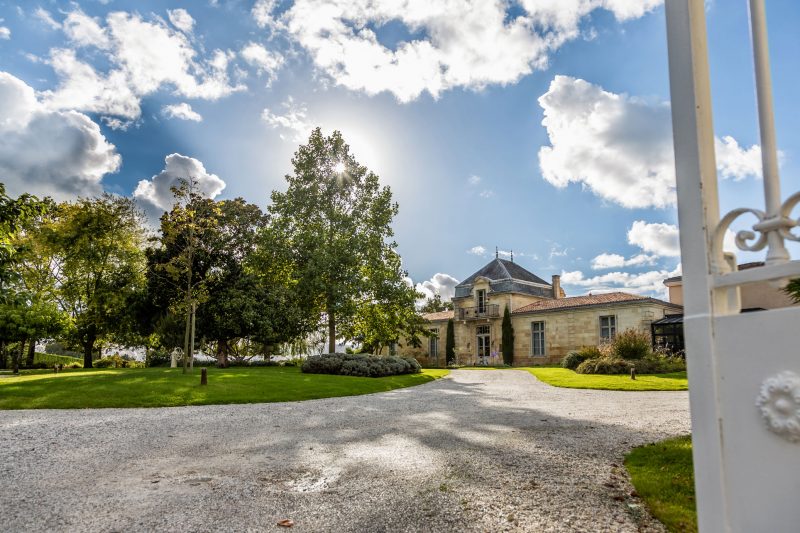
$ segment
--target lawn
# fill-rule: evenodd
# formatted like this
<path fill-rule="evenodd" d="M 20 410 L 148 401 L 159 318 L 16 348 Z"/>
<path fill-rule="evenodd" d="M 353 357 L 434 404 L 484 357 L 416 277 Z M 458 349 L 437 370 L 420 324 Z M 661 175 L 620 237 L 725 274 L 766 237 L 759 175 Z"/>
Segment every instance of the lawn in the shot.
<path fill-rule="evenodd" d="M 568 388 L 612 390 L 637 391 L 669 391 L 688 390 L 686 372 L 651 375 L 637 375 L 636 380 L 631 380 L 630 375 L 593 375 L 579 374 L 571 370 L 562 368 L 532 367 L 524 368 L 540 380 L 553 386 Z"/>
<path fill-rule="evenodd" d="M 183 375 L 180 368 L 110 369 L 75 370 L 54 374 L 49 371 L 24 373 L 19 376 L 0 376 L 0 409 L 151 407 L 293 401 L 374 393 L 426 383 L 447 374 L 448 370 L 428 369 L 419 374 L 372 378 L 301 373 L 298 367 L 259 367 L 251 368 L 208 369 L 208 386 L 200 386 L 200 369 L 196 368 L 192 374 Z"/>
<path fill-rule="evenodd" d="M 625 464 L 630 474 L 634 486 L 652 514 L 666 526 L 670 532 L 697 532 L 697 522 L 694 493 L 691 438 L 686 436 L 636 448 L 625 458 Z"/>

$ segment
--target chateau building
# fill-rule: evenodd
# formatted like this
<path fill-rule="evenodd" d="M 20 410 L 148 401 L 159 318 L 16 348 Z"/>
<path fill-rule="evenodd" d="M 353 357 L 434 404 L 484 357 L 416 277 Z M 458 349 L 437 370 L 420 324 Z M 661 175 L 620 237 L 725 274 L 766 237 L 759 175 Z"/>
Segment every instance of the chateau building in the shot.
<path fill-rule="evenodd" d="M 496 258 L 455 287 L 454 310 L 424 315 L 429 322 L 432 336 L 424 340 L 422 348 L 414 348 L 401 343 L 397 353 L 415 356 L 424 366 L 445 366 L 445 343 L 448 320 L 453 319 L 454 325 L 456 363 L 462 365 L 485 364 L 502 364 L 501 341 L 501 325 L 505 309 L 509 309 L 514 331 L 514 366 L 556 363 L 570 351 L 585 346 L 594 346 L 612 338 L 616 333 L 630 328 L 650 333 L 652 322 L 683 311 L 680 305 L 648 297 L 620 292 L 567 297 L 560 285 L 560 277 L 553 274 L 550 284 L 512 261 Z"/>

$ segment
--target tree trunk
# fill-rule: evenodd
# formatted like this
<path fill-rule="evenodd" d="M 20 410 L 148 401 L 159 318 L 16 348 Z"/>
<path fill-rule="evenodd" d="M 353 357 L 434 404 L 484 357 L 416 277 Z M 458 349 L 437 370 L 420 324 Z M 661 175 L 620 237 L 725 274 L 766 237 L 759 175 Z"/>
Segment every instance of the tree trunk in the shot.
<path fill-rule="evenodd" d="M 94 367 L 92 363 L 93 360 L 94 344 L 95 346 L 96 336 L 92 333 L 86 335 L 86 339 L 83 344 L 84 352 L 84 361 L 83 365 L 85 369 Z"/>
<path fill-rule="evenodd" d="M 12 352 L 13 366 L 13 374 L 19 374 L 19 370 L 20 362 L 22 358 L 24 351 L 25 340 L 24 339 L 20 341 L 19 350 L 16 352 Z"/>
<path fill-rule="evenodd" d="M 193 355 L 195 346 L 195 333 L 196 311 L 196 304 L 194 301 L 192 304 L 191 326 L 190 343 L 190 349 L 189 358 L 190 370 L 193 371 L 193 365 L 194 359 Z"/>
<path fill-rule="evenodd" d="M 228 365 L 228 356 L 229 346 L 227 340 L 220 340 L 217 345 L 217 364 L 219 368 L 226 368 Z"/>
<path fill-rule="evenodd" d="M 36 339 L 31 339 L 29 344 L 27 356 L 26 361 L 26 367 L 32 368 L 34 364 L 35 356 Z"/>
<path fill-rule="evenodd" d="M 0 369 L 7 369 L 6 341 L 0 340 Z"/>
<path fill-rule="evenodd" d="M 327 313 L 328 319 L 328 353 L 335 353 L 336 347 L 336 326 L 335 317 L 333 312 L 329 310 Z"/>

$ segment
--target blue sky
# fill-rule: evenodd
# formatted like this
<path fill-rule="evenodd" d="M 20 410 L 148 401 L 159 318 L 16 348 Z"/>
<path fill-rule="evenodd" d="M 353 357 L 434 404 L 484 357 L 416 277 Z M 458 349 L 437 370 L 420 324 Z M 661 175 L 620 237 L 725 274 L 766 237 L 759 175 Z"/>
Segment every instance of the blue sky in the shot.
<path fill-rule="evenodd" d="M 662 279 L 679 271 L 674 200 L 665 23 L 661 0 L 555 0 L 406 2 L 323 0 L 132 1 L 116 0 L 0 2 L 0 170 L 12 194 L 27 191 L 65 199 L 106 190 L 135 197 L 152 217 L 168 203 L 169 185 L 187 172 L 200 177 L 206 194 L 221 198 L 241 196 L 266 208 L 271 190 L 283 188 L 292 153 L 313 126 L 342 130 L 356 155 L 391 186 L 401 209 L 395 222 L 396 238 L 410 277 L 427 293 L 438 290 L 447 298 L 454 284 L 481 267 L 496 250 L 514 251 L 516 261 L 545 279 L 560 273 L 570 296 L 604 289 L 663 295 Z M 716 0 L 707 3 L 722 209 L 763 206 L 753 78 L 746 1 Z M 771 0 L 768 5 L 775 103 L 784 197 L 798 189 L 800 142 L 797 103 L 800 6 L 792 0 Z M 759 257 L 741 253 L 742 261 Z"/>

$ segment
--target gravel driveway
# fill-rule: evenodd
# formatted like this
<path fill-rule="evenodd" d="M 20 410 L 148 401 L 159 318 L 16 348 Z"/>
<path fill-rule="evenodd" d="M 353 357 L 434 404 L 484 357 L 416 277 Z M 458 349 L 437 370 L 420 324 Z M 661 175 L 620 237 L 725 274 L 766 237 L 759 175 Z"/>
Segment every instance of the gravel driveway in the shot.
<path fill-rule="evenodd" d="M 690 432 L 687 392 L 620 392 L 559 389 L 540 382 L 527 372 L 514 370 L 459 370 L 436 382 L 380 394 L 289 403 L 169 408 L 17 411 L 0 411 L 0 530 L 14 531 L 276 531 L 278 519 L 293 519 L 295 531 L 663 531 L 641 508 L 621 463 L 624 454 L 634 446 Z"/>

